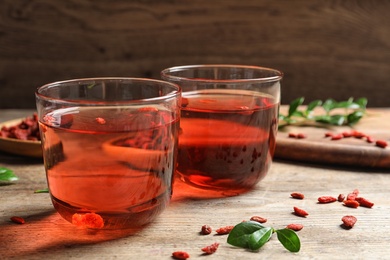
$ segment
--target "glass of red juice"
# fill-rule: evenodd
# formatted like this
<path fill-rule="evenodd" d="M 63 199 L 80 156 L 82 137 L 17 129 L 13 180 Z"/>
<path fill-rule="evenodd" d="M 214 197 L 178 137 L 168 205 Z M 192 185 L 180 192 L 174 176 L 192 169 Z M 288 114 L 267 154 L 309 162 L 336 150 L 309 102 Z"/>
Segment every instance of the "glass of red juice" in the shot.
<path fill-rule="evenodd" d="M 283 76 L 282 72 L 274 69 L 254 66 L 236 65 L 189 65 L 167 68 L 161 72 L 162 79 L 180 85 L 182 89 L 182 97 L 178 160 L 177 172 L 181 180 L 193 186 L 216 191 L 227 191 L 237 194 L 247 191 L 265 177 L 272 163 L 278 126 L 278 115 L 280 100 L 280 83 Z"/>
<path fill-rule="evenodd" d="M 154 220 L 169 204 L 172 193 L 172 184 L 177 152 L 180 111 L 180 102 L 181 90 L 178 85 L 159 80 L 132 78 L 85 78 L 51 83 L 36 89 L 36 101 L 42 145 L 44 164 L 52 203 L 59 214 L 66 220 L 79 227 L 95 229 L 113 229 L 138 228 Z"/>

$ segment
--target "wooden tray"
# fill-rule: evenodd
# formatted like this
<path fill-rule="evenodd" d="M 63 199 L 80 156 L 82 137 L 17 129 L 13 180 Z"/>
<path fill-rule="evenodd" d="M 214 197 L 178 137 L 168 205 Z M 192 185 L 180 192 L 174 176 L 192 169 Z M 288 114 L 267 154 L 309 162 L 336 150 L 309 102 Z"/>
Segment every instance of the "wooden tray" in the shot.
<path fill-rule="evenodd" d="M 332 141 L 329 137 L 325 138 L 325 133 L 329 132 L 340 133 L 353 130 L 349 127 L 333 127 L 327 128 L 311 126 L 289 126 L 281 129 L 278 133 L 275 154 L 275 158 L 285 159 L 304 162 L 310 162 L 334 165 L 339 165 L 354 166 L 376 168 L 386 168 L 390 169 L 390 146 L 383 148 L 378 147 L 373 143 L 368 143 L 365 138 L 359 139 L 352 137 Z M 376 140 L 386 140 L 390 145 L 390 109 L 368 109 L 367 114 L 353 129 L 360 131 L 372 137 Z M 288 133 L 304 133 L 307 137 L 303 139 L 297 139 L 288 137 Z"/>

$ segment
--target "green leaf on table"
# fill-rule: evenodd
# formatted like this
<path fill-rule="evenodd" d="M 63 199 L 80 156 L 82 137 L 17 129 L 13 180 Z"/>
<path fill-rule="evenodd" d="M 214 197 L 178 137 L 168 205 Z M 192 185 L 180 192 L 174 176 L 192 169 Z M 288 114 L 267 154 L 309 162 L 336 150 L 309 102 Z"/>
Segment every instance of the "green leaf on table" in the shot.
<path fill-rule="evenodd" d="M 334 99 L 329 99 L 325 100 L 325 101 L 322 106 L 324 110 L 328 113 L 333 109 L 336 107 L 337 103 Z"/>
<path fill-rule="evenodd" d="M 253 233 L 261 229 L 265 228 L 266 227 L 257 222 L 253 221 L 245 221 L 247 222 L 242 222 L 236 225 L 231 231 L 228 236 L 227 241 L 231 245 L 243 248 L 249 248 L 249 242 L 248 242 Z"/>
<path fill-rule="evenodd" d="M 290 103 L 289 109 L 288 116 L 292 116 L 297 110 L 299 106 L 303 104 L 304 100 L 304 97 L 299 97 L 301 98 L 298 98 L 294 100 Z"/>
<path fill-rule="evenodd" d="M 313 111 L 315 108 L 322 105 L 322 101 L 320 100 L 315 100 L 311 102 L 310 102 L 307 107 L 306 111 L 309 112 Z"/>
<path fill-rule="evenodd" d="M 248 243 L 248 248 L 251 250 L 257 250 L 261 248 L 265 243 L 269 241 L 272 236 L 273 232 L 273 228 L 269 227 L 264 227 L 266 228 L 262 228 L 254 232 L 249 236 Z"/>
<path fill-rule="evenodd" d="M 8 183 L 11 182 L 18 180 L 18 177 L 14 174 L 12 170 L 9 169 L 4 167 L 0 167 L 0 182 Z"/>
<path fill-rule="evenodd" d="M 348 122 L 351 126 L 352 125 L 358 122 L 364 115 L 365 114 L 361 111 L 356 111 L 352 113 L 351 113 L 347 116 Z"/>
<path fill-rule="evenodd" d="M 365 109 L 367 105 L 368 101 L 367 102 L 367 98 L 359 98 L 359 99 L 355 101 L 359 106 L 361 109 Z"/>
<path fill-rule="evenodd" d="M 299 252 L 301 244 L 300 245 L 300 240 L 298 236 L 293 230 L 289 229 L 280 229 L 275 231 L 277 233 L 277 237 L 278 239 L 285 248 L 291 252 Z"/>
<path fill-rule="evenodd" d="M 330 116 L 330 124 L 340 126 L 344 124 L 346 120 L 345 116 L 341 115 L 337 115 L 339 114 Z"/>

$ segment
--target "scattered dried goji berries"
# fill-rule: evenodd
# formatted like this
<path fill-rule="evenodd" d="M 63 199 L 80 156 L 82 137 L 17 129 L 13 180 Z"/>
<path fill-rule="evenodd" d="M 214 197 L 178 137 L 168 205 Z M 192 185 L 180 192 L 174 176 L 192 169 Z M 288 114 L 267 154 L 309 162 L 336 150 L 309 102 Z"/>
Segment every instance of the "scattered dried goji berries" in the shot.
<path fill-rule="evenodd" d="M 230 232 L 234 227 L 235 226 L 224 226 L 226 227 L 221 227 L 216 230 L 216 232 L 220 235 L 229 234 Z"/>
<path fill-rule="evenodd" d="M 366 140 L 368 143 L 372 143 L 375 142 L 374 138 L 370 136 L 366 136 Z"/>
<path fill-rule="evenodd" d="M 359 205 L 364 207 L 371 208 L 374 206 L 374 205 L 375 204 L 370 201 L 362 197 L 356 197 L 356 199 L 355 199 L 359 204 Z"/>
<path fill-rule="evenodd" d="M 298 133 L 297 136 L 298 139 L 303 139 L 307 137 L 308 136 L 302 133 Z"/>
<path fill-rule="evenodd" d="M 336 199 L 340 202 L 343 202 L 345 198 L 345 195 L 343 194 L 339 194 L 338 197 L 338 199 Z"/>
<path fill-rule="evenodd" d="M 183 260 L 190 258 L 190 256 L 187 252 L 183 251 L 176 251 L 172 253 L 172 256 L 174 259 Z"/>
<path fill-rule="evenodd" d="M 346 200 L 355 200 L 357 196 L 355 193 L 349 193 L 347 196 Z"/>
<path fill-rule="evenodd" d="M 302 193 L 296 192 L 294 192 L 290 194 L 292 198 L 299 199 L 304 199 L 304 194 Z"/>
<path fill-rule="evenodd" d="M 253 216 L 249 219 L 252 221 L 254 221 L 260 223 L 266 223 L 267 221 L 267 219 L 259 216 Z"/>
<path fill-rule="evenodd" d="M 336 198 L 332 196 L 322 196 L 318 198 L 318 202 L 323 204 L 326 203 L 331 203 L 337 201 L 337 198 Z"/>
<path fill-rule="evenodd" d="M 297 216 L 304 217 L 308 216 L 310 214 L 306 213 L 308 212 L 302 209 L 297 207 L 293 207 L 294 211 L 294 212 Z"/>
<path fill-rule="evenodd" d="M 201 228 L 201 234 L 206 235 L 210 234 L 212 232 L 212 228 L 211 227 L 207 225 L 203 225 Z"/>
<path fill-rule="evenodd" d="M 18 216 L 14 216 L 10 218 L 11 221 L 17 224 L 24 224 L 25 222 L 24 218 Z"/>
<path fill-rule="evenodd" d="M 219 246 L 219 243 L 216 242 L 208 246 L 203 247 L 201 250 L 206 254 L 212 254 L 216 252 Z"/>
<path fill-rule="evenodd" d="M 342 203 L 344 203 L 344 206 L 352 208 L 356 208 L 359 207 L 360 203 L 355 200 L 346 200 Z"/>
<path fill-rule="evenodd" d="M 353 227 L 357 221 L 357 218 L 353 216 L 349 215 L 345 215 L 347 216 L 342 217 L 342 221 L 344 226 L 345 227 L 349 229 Z"/>
<path fill-rule="evenodd" d="M 300 231 L 303 227 L 303 225 L 301 224 L 292 223 L 288 225 L 287 224 L 286 228 L 289 229 L 296 231 Z"/>
<path fill-rule="evenodd" d="M 382 140 L 377 140 L 375 144 L 377 144 L 375 145 L 382 148 L 386 148 L 388 144 L 386 141 Z"/>

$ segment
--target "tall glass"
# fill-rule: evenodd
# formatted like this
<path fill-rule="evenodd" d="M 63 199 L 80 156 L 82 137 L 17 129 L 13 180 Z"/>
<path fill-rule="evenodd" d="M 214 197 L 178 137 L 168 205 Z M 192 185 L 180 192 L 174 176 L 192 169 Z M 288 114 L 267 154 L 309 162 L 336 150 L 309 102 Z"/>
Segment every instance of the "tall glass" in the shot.
<path fill-rule="evenodd" d="M 110 229 L 138 227 L 151 221 L 162 212 L 169 202 L 172 194 L 172 181 L 176 160 L 180 112 L 179 107 L 181 91 L 179 86 L 171 83 L 157 80 L 130 78 L 87 78 L 51 83 L 37 89 L 36 98 L 45 169 L 52 202 L 59 214 L 68 221 L 80 227 L 99 229 Z"/>
<path fill-rule="evenodd" d="M 182 89 L 181 122 L 181 129 L 179 137 L 179 147 L 177 172 L 184 182 L 205 189 L 236 192 L 238 193 L 246 191 L 251 188 L 266 176 L 272 162 L 278 125 L 278 113 L 280 101 L 280 82 L 283 75 L 280 71 L 273 69 L 253 66 L 235 65 L 190 65 L 167 68 L 161 72 L 162 79 L 180 85 Z"/>

